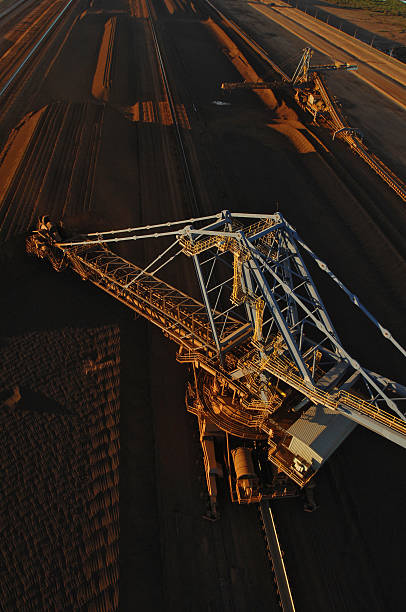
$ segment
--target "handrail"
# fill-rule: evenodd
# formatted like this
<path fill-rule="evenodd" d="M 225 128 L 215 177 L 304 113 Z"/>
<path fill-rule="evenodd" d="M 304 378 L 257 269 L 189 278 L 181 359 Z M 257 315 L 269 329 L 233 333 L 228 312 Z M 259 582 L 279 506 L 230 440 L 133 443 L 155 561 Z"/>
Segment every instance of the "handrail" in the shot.
<path fill-rule="evenodd" d="M 179 242 L 183 248 L 184 253 L 189 256 L 195 256 L 213 247 L 217 247 L 223 251 L 228 250 L 232 252 L 236 252 L 241 253 L 243 249 L 241 245 L 237 243 L 237 239 L 233 237 L 215 236 L 210 236 L 207 238 L 195 241 L 191 240 L 189 236 L 183 234 L 179 236 Z M 276 225 L 275 221 L 271 219 L 265 219 L 244 228 L 244 235 L 249 238 L 262 231 Z"/>
<path fill-rule="evenodd" d="M 267 357 L 261 362 L 250 361 L 250 367 L 255 368 L 258 373 L 265 370 L 282 380 L 316 403 L 336 411 L 340 411 L 340 406 L 347 407 L 384 425 L 406 436 L 406 422 L 382 409 L 359 397 L 344 390 L 339 391 L 333 395 L 307 383 L 293 370 L 297 370 L 294 364 L 282 358 L 272 355 Z M 266 410 L 270 413 L 274 412 L 275 408 L 273 400 L 266 402 L 255 400 L 248 401 L 244 396 L 241 401 L 245 408 Z M 196 361 L 209 364 L 210 360 L 202 354 L 197 352 L 191 352 L 187 354 L 177 356 L 178 361 Z M 227 373 L 218 371 L 218 375 L 228 379 Z M 247 391 L 243 386 L 239 385 L 241 389 Z M 234 386 L 237 381 L 231 381 Z M 216 369 L 211 363 L 211 368 Z"/>
<path fill-rule="evenodd" d="M 352 394 L 343 390 L 338 391 L 335 395 L 329 393 L 308 384 L 299 376 L 292 371 L 295 367 L 293 363 L 286 362 L 282 359 L 275 356 L 268 356 L 260 365 L 260 369 L 268 371 L 302 393 L 317 404 L 323 405 L 336 411 L 340 411 L 340 406 L 348 407 L 383 424 L 389 428 L 393 429 L 406 436 L 406 422 L 399 418 Z"/>
<path fill-rule="evenodd" d="M 89 280 L 103 288 L 108 284 L 110 291 L 114 291 L 115 295 L 130 307 L 136 309 L 135 301 L 139 301 L 151 309 L 150 315 L 143 309 L 141 313 L 151 320 L 165 320 L 167 325 L 160 325 L 164 331 L 189 349 L 194 345 L 207 347 L 212 352 L 216 352 L 211 329 L 208 322 L 204 305 L 158 278 L 145 272 L 140 268 L 100 246 L 96 249 L 93 244 L 90 248 L 80 248 L 64 249 L 64 255 L 71 261 L 73 268 L 78 270 L 80 276 L 84 275 L 83 266 L 89 271 Z M 241 322 L 229 317 L 224 329 L 224 337 L 228 336 L 241 328 Z"/>

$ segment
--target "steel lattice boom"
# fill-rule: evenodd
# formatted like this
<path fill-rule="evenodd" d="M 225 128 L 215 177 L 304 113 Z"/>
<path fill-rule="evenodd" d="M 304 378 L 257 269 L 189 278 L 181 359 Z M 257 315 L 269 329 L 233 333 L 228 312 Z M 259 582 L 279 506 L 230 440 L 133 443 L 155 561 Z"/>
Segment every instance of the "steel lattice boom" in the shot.
<path fill-rule="evenodd" d="M 281 214 L 265 215 L 235 214 L 224 211 L 215 216 L 145 227 L 91 234 L 63 240 L 59 230 L 45 217 L 27 240 L 27 251 L 50 260 L 56 270 L 69 267 L 155 324 L 179 346 L 177 360 L 193 365 L 194 383 L 188 387 L 187 399 L 188 409 L 198 415 L 202 433 L 208 424 L 236 439 L 250 440 L 267 449 L 267 458 L 301 487 L 305 484 L 358 422 L 406 448 L 406 421 L 398 403 L 406 394 L 406 388 L 367 370 L 351 357 L 342 345 L 309 272 L 305 260 L 311 259 L 336 282 L 405 357 L 406 352 L 300 238 Z M 173 241 L 144 270 L 109 250 L 109 244 L 129 240 L 167 240 L 170 236 Z M 192 261 L 202 298 L 201 302 L 161 280 L 156 273 L 182 254 Z"/>
<path fill-rule="evenodd" d="M 297 67 L 292 77 L 291 81 L 293 85 L 297 85 L 299 83 L 307 82 L 310 74 L 334 71 L 352 71 L 357 70 L 357 65 L 345 63 L 337 63 L 326 65 L 311 66 L 311 60 L 313 53 L 313 49 L 309 47 L 304 49 Z"/>

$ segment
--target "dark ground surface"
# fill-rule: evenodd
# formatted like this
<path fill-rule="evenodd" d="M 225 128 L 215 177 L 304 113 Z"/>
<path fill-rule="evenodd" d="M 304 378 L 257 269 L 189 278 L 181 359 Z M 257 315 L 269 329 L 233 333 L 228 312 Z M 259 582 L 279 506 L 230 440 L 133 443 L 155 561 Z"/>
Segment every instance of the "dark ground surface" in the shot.
<path fill-rule="evenodd" d="M 225 498 L 221 500 L 222 521 L 213 524 L 200 518 L 207 508 L 196 420 L 184 410 L 184 370 L 175 361 L 175 347 L 140 319 L 133 322 L 131 312 L 67 273 L 57 276 L 38 262 L 28 262 L 19 255 L 22 244 L 8 241 L 2 245 L 4 280 L 2 338 L 14 339 L 36 330 L 82 329 L 84 336 L 99 325 L 118 326 L 120 341 L 120 610 L 147 609 L 188 610 L 276 610 L 272 580 L 255 509 L 232 506 Z M 400 201 L 338 143 L 330 155 L 317 146 L 314 152 L 303 154 L 295 146 L 298 128 L 312 143 L 316 142 L 289 111 L 268 110 L 252 93 L 239 93 L 228 107 L 215 106 L 221 82 L 241 78 L 213 34 L 203 5 L 171 4 L 172 12 L 156 0 L 157 27 L 169 64 L 168 73 L 177 102 L 185 106 L 192 129 L 183 131 L 203 214 L 224 209 L 271 213 L 277 206 L 305 239 L 399 339 L 404 341 L 405 217 Z M 125 109 L 139 102 L 161 102 L 162 92 L 145 19 L 129 16 L 127 2 L 95 1 L 89 13 L 77 22 L 36 97 L 19 106 L 21 115 L 2 128 L 3 140 L 25 113 L 53 103 L 88 104 L 92 109 L 101 107 L 91 96 L 92 81 L 105 20 L 118 10 L 110 101 L 104 107 L 90 213 L 71 199 L 65 211 L 84 227 L 121 227 L 189 216 L 193 211 L 184 191 L 184 180 L 172 129 L 155 122 L 129 122 Z M 304 513 L 301 501 L 275 504 L 276 519 L 298 610 L 398 610 L 404 593 L 400 570 L 405 541 L 401 528 L 404 504 L 403 473 L 404 451 L 358 427 L 319 475 L 317 496 L 321 509 L 311 515 Z M 366 366 L 405 381 L 399 358 L 371 326 L 363 322 L 337 290 L 322 284 L 333 319 L 348 349 Z M 10 236 L 28 229 L 32 212 L 17 215 L 17 197 L 7 200 L 13 224 L 6 226 Z M 54 192 L 34 194 L 37 211 L 58 215 L 62 210 Z M 72 150 L 61 149 L 58 163 L 74 176 Z M 153 251 L 125 248 L 123 254 L 147 260 Z M 171 273 L 174 282 L 187 278 L 187 263 Z M 53 154 L 50 146 L 38 167 L 47 166 Z M 282 123 L 293 135 L 290 139 L 274 127 Z M 141 15 L 142 4 L 133 3 L 132 15 Z M 78 148 L 88 146 L 86 133 Z M 23 172 L 34 172 L 31 164 Z"/>
<path fill-rule="evenodd" d="M 22 398 L 17 406 L 2 406 L 0 413 L 2 484 L 0 511 L 2 519 L 0 592 L 2 610 L 39 610 L 116 609 L 118 604 L 119 492 L 119 442 L 120 330 L 103 312 L 102 303 L 91 324 L 91 314 L 87 309 L 86 291 L 73 302 L 69 283 L 62 278 L 50 288 L 47 276 L 35 263 L 22 257 L 24 240 L 15 240 L 2 247 L 2 278 L 9 289 L 1 295 L 0 386 L 5 389 L 18 385 Z"/>

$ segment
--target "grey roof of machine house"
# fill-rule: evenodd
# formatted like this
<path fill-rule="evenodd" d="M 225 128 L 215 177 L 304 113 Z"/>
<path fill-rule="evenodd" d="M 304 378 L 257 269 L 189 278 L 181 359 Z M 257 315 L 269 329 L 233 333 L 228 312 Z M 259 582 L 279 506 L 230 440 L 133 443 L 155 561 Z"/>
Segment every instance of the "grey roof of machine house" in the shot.
<path fill-rule="evenodd" d="M 323 406 L 319 406 L 311 405 L 287 431 L 292 437 L 288 448 L 293 453 L 300 456 L 311 464 L 314 469 L 318 469 L 323 462 L 328 458 L 356 426 L 354 422 L 332 410 Z"/>

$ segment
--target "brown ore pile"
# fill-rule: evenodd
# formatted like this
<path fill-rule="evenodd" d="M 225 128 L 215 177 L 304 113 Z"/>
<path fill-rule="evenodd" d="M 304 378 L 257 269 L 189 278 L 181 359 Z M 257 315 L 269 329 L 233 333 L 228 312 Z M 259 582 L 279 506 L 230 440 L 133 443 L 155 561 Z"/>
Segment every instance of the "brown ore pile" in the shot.
<path fill-rule="evenodd" d="M 114 610 L 118 608 L 118 578 L 119 502 L 118 483 L 119 442 L 119 330 L 112 325 L 91 329 L 65 329 L 54 331 L 37 331 L 0 339 L 0 426 L 1 482 L 0 513 L 2 524 L 0 539 L 0 606 L 2 610 Z"/>

